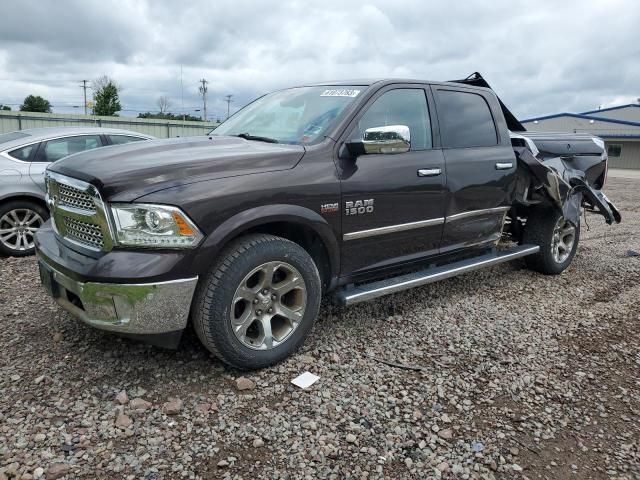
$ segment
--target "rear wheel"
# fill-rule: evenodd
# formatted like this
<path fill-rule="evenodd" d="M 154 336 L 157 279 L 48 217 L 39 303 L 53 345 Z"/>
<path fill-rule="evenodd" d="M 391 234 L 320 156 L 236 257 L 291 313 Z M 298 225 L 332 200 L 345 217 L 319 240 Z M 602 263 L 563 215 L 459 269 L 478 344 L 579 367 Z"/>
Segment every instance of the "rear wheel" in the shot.
<path fill-rule="evenodd" d="M 578 245 L 580 233 L 579 224 L 575 225 L 563 217 L 561 213 L 554 209 L 545 208 L 533 209 L 527 220 L 523 236 L 523 242 L 539 245 L 541 250 L 536 254 L 528 256 L 525 260 L 528 267 L 544 274 L 551 275 L 559 274 L 569 266 L 575 255 Z"/>
<path fill-rule="evenodd" d="M 32 255 L 35 250 L 35 232 L 42 226 L 49 216 L 47 210 L 43 207 L 35 202 L 30 201 L 14 200 L 0 205 L 0 254 L 8 256 L 25 256 Z"/>
<path fill-rule="evenodd" d="M 259 234 L 240 238 L 224 250 L 206 277 L 199 286 L 192 316 L 194 327 L 202 343 L 213 353 L 226 363 L 241 369 L 261 368 L 274 364 L 292 354 L 303 342 L 312 327 L 319 310 L 321 291 L 320 277 L 316 266 L 309 254 L 300 246 L 284 238 Z"/>

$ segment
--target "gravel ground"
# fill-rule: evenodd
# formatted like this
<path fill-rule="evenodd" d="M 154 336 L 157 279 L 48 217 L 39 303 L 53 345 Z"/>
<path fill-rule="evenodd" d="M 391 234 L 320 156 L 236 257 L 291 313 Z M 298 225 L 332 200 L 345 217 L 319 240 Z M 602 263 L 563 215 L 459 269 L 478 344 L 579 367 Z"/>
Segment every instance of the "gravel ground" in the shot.
<path fill-rule="evenodd" d="M 565 479 L 640 478 L 640 257 L 629 255 L 640 250 L 640 191 L 637 180 L 611 178 L 607 191 L 624 213 L 623 224 L 608 228 L 599 217 L 590 216 L 574 265 L 560 277 L 547 277 L 525 270 L 521 261 L 499 266 L 343 310 L 325 306 L 310 338 L 298 355 L 273 368 L 246 374 L 227 368 L 208 354 L 190 333 L 177 351 L 168 351 L 112 336 L 80 324 L 58 308 L 39 288 L 35 259 L 0 259 L 1 318 L 0 349 L 0 478 L 172 479 L 177 478 L 531 478 Z M 290 380 L 306 369 L 322 377 L 308 391 L 290 385 Z"/>

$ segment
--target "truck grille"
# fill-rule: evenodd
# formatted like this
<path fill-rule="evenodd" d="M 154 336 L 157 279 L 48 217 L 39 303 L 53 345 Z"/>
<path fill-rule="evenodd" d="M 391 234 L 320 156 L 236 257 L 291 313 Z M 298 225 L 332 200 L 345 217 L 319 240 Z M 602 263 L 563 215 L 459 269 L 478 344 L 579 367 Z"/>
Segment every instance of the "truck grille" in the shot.
<path fill-rule="evenodd" d="M 46 172 L 47 200 L 51 213 L 52 225 L 58 236 L 63 239 L 88 249 L 96 251 L 110 251 L 114 245 L 105 206 L 97 189 L 91 184 L 53 172 Z"/>
<path fill-rule="evenodd" d="M 59 201 L 60 205 L 68 206 L 91 212 L 95 212 L 95 205 L 92 197 L 79 189 L 63 184 L 59 183 Z"/>
<path fill-rule="evenodd" d="M 100 226 L 93 224 L 77 220 L 67 217 L 63 217 L 67 237 L 85 245 L 102 250 L 104 247 L 104 243 L 103 234 Z"/>

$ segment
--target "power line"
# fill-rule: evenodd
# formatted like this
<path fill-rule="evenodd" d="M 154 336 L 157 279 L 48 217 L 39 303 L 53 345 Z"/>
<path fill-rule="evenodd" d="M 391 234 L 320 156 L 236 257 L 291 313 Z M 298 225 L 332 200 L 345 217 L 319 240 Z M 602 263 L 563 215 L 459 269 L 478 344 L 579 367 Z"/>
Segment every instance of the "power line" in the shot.
<path fill-rule="evenodd" d="M 204 115 L 203 119 L 206 120 L 207 116 L 207 111 L 206 94 L 208 90 L 207 83 L 209 82 L 204 78 L 199 81 L 202 85 L 198 88 L 203 97 L 203 103 Z"/>
<path fill-rule="evenodd" d="M 120 109 L 122 111 L 150 111 L 154 110 L 158 106 L 127 106 L 127 108 Z M 63 103 L 59 102 L 55 102 L 50 104 L 51 107 L 62 108 L 79 108 L 79 104 L 72 102 Z M 171 109 L 174 111 L 181 111 L 183 110 L 187 112 L 194 111 L 199 111 L 199 106 L 188 106 L 183 108 L 177 107 Z M 18 106 L 23 104 L 18 102 L 0 102 L 2 105 L 13 106 Z M 208 114 L 210 116 L 214 115 L 215 110 L 213 114 L 210 110 Z"/>

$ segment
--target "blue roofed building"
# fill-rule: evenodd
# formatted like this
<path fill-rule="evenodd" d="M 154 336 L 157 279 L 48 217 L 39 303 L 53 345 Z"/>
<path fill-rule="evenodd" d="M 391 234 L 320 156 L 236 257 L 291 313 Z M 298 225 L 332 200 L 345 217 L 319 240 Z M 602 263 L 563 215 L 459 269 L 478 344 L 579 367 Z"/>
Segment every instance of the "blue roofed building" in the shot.
<path fill-rule="evenodd" d="M 561 113 L 522 120 L 521 122 L 528 131 L 580 133 L 589 133 L 594 134 L 604 139 L 608 150 L 610 168 L 640 169 L 640 103 L 636 103 L 578 113 Z"/>

